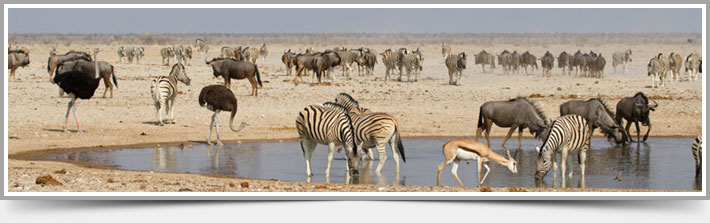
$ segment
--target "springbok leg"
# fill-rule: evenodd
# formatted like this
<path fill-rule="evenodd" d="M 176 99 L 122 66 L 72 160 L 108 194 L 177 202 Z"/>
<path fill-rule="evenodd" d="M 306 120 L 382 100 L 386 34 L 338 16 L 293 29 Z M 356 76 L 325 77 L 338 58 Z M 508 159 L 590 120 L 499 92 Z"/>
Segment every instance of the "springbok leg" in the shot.
<path fill-rule="evenodd" d="M 484 184 L 486 179 L 487 179 L 488 174 L 490 173 L 490 169 L 487 163 L 483 163 L 483 167 L 486 169 L 486 173 L 485 173 L 481 182 L 481 184 Z"/>
<path fill-rule="evenodd" d="M 458 167 L 460 161 L 455 159 L 454 160 L 452 166 L 452 174 L 456 180 L 457 180 L 461 187 L 464 187 L 464 185 L 460 179 L 457 175 L 457 171 Z"/>

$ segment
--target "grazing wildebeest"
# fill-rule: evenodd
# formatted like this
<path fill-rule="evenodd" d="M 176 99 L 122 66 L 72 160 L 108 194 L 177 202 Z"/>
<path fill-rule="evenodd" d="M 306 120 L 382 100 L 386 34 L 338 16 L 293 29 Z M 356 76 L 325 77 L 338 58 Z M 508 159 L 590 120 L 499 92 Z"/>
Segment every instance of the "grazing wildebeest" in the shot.
<path fill-rule="evenodd" d="M 103 79 L 106 88 L 103 94 L 104 99 L 106 97 L 106 93 L 110 90 L 110 98 L 113 98 L 113 91 L 114 85 L 118 87 L 114 70 L 114 66 L 109 63 L 105 61 L 98 61 L 99 73 L 98 77 Z M 68 61 L 58 64 L 56 71 L 57 74 L 66 73 L 66 72 L 75 71 L 94 74 L 95 72 L 95 63 L 91 61 L 83 60 L 71 60 L 73 61 Z M 60 91 L 60 97 L 63 93 L 63 91 Z M 113 84 L 109 81 L 112 79 L 113 80 Z"/>
<path fill-rule="evenodd" d="M 606 64 L 606 62 L 604 58 L 600 53 L 597 57 L 592 60 L 589 64 L 589 69 L 591 72 L 591 76 L 599 78 L 603 78 L 604 69 Z"/>
<path fill-rule="evenodd" d="M 630 49 L 625 50 L 627 51 L 621 52 L 615 52 L 613 55 L 613 61 L 612 65 L 614 69 L 614 73 L 616 73 L 616 67 L 619 65 L 623 65 L 623 73 L 625 73 L 626 64 L 632 62 L 631 56 L 632 52 Z"/>
<path fill-rule="evenodd" d="M 221 49 L 221 57 L 224 58 L 235 58 L 235 50 L 236 48 L 231 47 L 227 46 L 223 46 Z M 237 59 L 239 60 L 238 57 Z"/>
<path fill-rule="evenodd" d="M 483 50 L 478 53 L 479 54 L 474 55 L 475 59 L 475 64 L 481 64 L 484 73 L 486 72 L 485 69 L 485 65 L 490 65 L 490 68 L 491 74 L 495 68 L 495 62 L 494 64 L 495 56 L 492 54 L 488 53 L 484 50 Z"/>
<path fill-rule="evenodd" d="M 90 61 L 92 60 L 90 55 L 84 52 L 74 51 L 70 51 L 62 55 L 51 55 L 48 59 L 47 68 L 48 74 L 50 78 L 50 81 L 52 81 L 52 77 L 56 70 L 57 65 L 64 62 L 69 61 L 81 59 L 85 60 Z"/>
<path fill-rule="evenodd" d="M 498 55 L 498 64 L 503 68 L 504 72 L 504 74 L 508 74 L 510 72 L 512 64 L 512 56 L 510 52 L 506 50 L 503 51 L 503 52 Z"/>
<path fill-rule="evenodd" d="M 520 71 L 519 69 L 521 65 L 521 58 L 520 54 L 517 53 L 517 51 L 514 51 L 511 56 L 511 64 L 513 72 L 514 73 L 519 73 Z"/>
<path fill-rule="evenodd" d="M 528 128 L 530 132 L 538 139 L 545 138 L 544 134 L 548 127 L 547 119 L 540 109 L 534 103 L 523 97 L 519 97 L 506 101 L 489 101 L 480 106 L 475 142 L 480 136 L 481 132 L 485 130 L 485 135 L 488 146 L 490 147 L 489 133 L 494 122 L 498 127 L 511 127 L 502 144 L 503 147 L 515 129 L 518 128 L 518 148 L 521 148 L 521 140 L 523 129 Z"/>
<path fill-rule="evenodd" d="M 229 58 L 213 58 L 212 60 L 208 61 L 205 59 L 206 64 L 210 65 L 213 70 L 213 75 L 216 77 L 223 77 L 225 81 L 225 85 L 228 89 L 231 86 L 230 81 L 232 79 L 242 79 L 247 78 L 252 86 L 252 91 L 251 96 L 258 96 L 258 87 L 261 87 L 262 85 L 260 78 L 260 74 L 257 65 L 253 63 L 246 61 L 239 61 L 235 59 Z"/>
<path fill-rule="evenodd" d="M 649 115 L 650 111 L 654 111 L 659 105 L 653 100 L 654 105 L 650 105 L 648 97 L 641 92 L 637 92 L 633 97 L 624 97 L 617 103 L 615 120 L 621 127 L 623 119 L 627 121 L 626 125 L 624 129 L 626 135 L 629 136 L 629 140 L 633 142 L 633 141 L 629 132 L 629 128 L 632 122 L 635 124 L 637 135 L 637 141 L 640 141 L 640 130 L 638 122 L 640 121 L 643 126 L 649 126 L 644 136 L 643 141 L 646 141 L 652 126 L 651 125 Z"/>
<path fill-rule="evenodd" d="M 672 72 L 672 76 L 671 81 L 672 82 L 679 80 L 681 78 L 679 77 L 680 73 L 679 72 L 683 62 L 682 57 L 678 54 L 671 52 L 671 53 L 668 59 L 668 70 Z"/>
<path fill-rule="evenodd" d="M 572 65 L 572 60 L 573 58 L 571 54 L 569 54 L 565 51 L 563 51 L 559 56 L 557 59 L 558 59 L 558 68 L 562 68 L 563 72 L 562 71 L 563 74 L 568 73 L 566 74 L 571 75 Z"/>
<path fill-rule="evenodd" d="M 442 43 L 442 56 L 444 59 L 448 58 L 448 57 L 451 53 L 452 50 L 450 45 L 446 44 L 447 43 Z"/>
<path fill-rule="evenodd" d="M 595 128 L 601 128 L 602 133 L 609 138 L 609 140 L 613 139 L 616 144 L 620 144 L 625 143 L 628 139 L 624 131 L 620 129 L 619 125 L 615 122 L 615 117 L 604 101 L 599 98 L 593 98 L 588 100 L 570 100 L 560 105 L 560 116 L 563 116 L 573 114 L 580 115 L 588 121 L 590 132 L 592 135 Z"/>
<path fill-rule="evenodd" d="M 294 63 L 296 71 L 296 76 L 295 74 L 294 81 L 295 85 L 299 84 L 298 78 L 302 79 L 302 75 L 309 70 L 314 70 L 313 61 L 316 58 L 314 57 L 318 54 L 305 53 L 301 53 L 303 54 L 297 54 L 294 59 Z"/>
<path fill-rule="evenodd" d="M 292 72 L 294 65 L 294 61 L 295 55 L 292 51 L 291 53 L 291 49 L 288 49 L 282 56 L 282 61 L 283 63 L 286 67 L 287 71 L 287 75 L 290 76 Z"/>
<path fill-rule="evenodd" d="M 533 55 L 527 51 L 521 55 L 521 64 L 527 75 L 528 74 L 527 67 L 530 66 L 532 71 L 533 67 L 536 71 L 538 69 L 537 60 L 536 56 Z"/>
<path fill-rule="evenodd" d="M 685 72 L 688 73 L 688 80 L 697 80 L 697 75 L 701 70 L 701 57 L 698 53 L 693 53 L 686 57 L 685 66 Z"/>
<path fill-rule="evenodd" d="M 30 64 L 29 54 L 30 53 L 23 50 L 9 50 L 8 53 L 8 68 L 11 72 L 10 73 L 10 77 L 14 82 L 15 78 L 15 74 L 16 70 L 20 67 L 24 67 Z"/>
<path fill-rule="evenodd" d="M 160 51 L 163 65 L 169 66 L 170 64 L 170 58 L 176 57 L 175 56 L 175 49 L 172 47 L 165 47 L 167 48 L 162 48 Z"/>
<path fill-rule="evenodd" d="M 466 69 L 466 63 L 467 55 L 464 53 L 466 52 L 462 52 L 457 55 L 448 55 L 446 59 L 445 58 L 445 63 L 448 69 L 449 75 L 449 84 L 452 85 L 460 85 L 460 81 L 463 70 Z M 455 74 L 459 74 L 458 75 L 454 82 L 454 76 Z"/>
<path fill-rule="evenodd" d="M 544 56 L 540 58 L 541 64 L 543 71 L 543 75 L 544 77 L 546 73 L 548 75 L 546 76 L 551 76 L 551 70 L 553 66 L 555 57 L 548 51 L 547 51 Z"/>

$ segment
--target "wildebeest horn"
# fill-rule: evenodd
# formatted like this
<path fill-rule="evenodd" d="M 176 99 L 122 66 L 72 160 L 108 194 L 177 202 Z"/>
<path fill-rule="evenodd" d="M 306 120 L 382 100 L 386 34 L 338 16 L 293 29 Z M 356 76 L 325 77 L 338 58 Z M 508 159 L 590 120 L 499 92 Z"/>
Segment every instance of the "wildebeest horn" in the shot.
<path fill-rule="evenodd" d="M 655 106 L 651 106 L 655 108 L 658 106 L 658 105 L 656 101 L 654 100 L 653 99 L 654 105 Z"/>
<path fill-rule="evenodd" d="M 637 103 L 633 104 L 637 107 L 640 107 L 644 105 L 644 104 Z"/>

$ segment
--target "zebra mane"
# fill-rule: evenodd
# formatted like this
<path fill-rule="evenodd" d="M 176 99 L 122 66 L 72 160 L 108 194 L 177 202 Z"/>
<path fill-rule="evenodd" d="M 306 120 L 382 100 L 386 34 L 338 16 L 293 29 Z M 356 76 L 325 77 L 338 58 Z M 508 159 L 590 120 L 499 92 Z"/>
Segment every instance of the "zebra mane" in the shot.
<path fill-rule="evenodd" d="M 528 99 L 527 97 L 520 96 L 515 98 L 509 100 L 509 101 L 513 101 L 520 100 L 525 102 L 531 105 L 537 114 L 543 121 L 544 123 L 547 119 L 547 118 L 538 105 Z"/>
<path fill-rule="evenodd" d="M 552 133 L 552 128 L 553 130 L 554 125 L 557 121 L 557 119 L 554 119 L 547 131 L 547 136 L 544 141 L 541 147 L 540 148 L 540 152 L 539 150 L 538 156 L 541 156 L 546 145 L 550 137 L 550 133 Z"/>
<path fill-rule="evenodd" d="M 359 108 L 359 102 L 353 98 L 353 97 L 346 93 L 340 93 L 336 99 L 339 98 L 343 98 L 341 99 L 347 100 L 348 103 L 352 104 L 357 108 Z"/>
<path fill-rule="evenodd" d="M 348 113 L 347 109 L 343 106 L 339 104 L 332 102 L 325 102 L 323 105 L 324 107 L 335 110 L 336 111 L 341 112 L 347 115 Z"/>

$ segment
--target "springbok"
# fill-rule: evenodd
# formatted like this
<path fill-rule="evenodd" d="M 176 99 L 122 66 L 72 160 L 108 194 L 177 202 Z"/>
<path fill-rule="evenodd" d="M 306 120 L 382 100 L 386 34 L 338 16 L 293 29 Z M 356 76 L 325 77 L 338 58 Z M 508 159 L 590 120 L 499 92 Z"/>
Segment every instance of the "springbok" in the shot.
<path fill-rule="evenodd" d="M 453 163 L 452 170 L 452 174 L 461 186 L 464 187 L 464 185 L 457 175 L 457 171 L 458 165 L 461 160 L 476 160 L 478 168 L 478 186 L 480 187 L 485 182 L 486 178 L 490 172 L 489 166 L 487 165 L 488 161 L 492 161 L 508 167 L 511 172 L 515 174 L 517 171 L 516 161 L 513 159 L 508 150 L 506 150 L 508 158 L 506 158 L 492 150 L 484 144 L 476 141 L 461 139 L 463 140 L 451 140 L 443 145 L 443 153 L 445 160 L 438 166 L 437 173 L 437 186 L 439 186 L 441 170 L 450 163 Z M 481 178 L 482 167 L 486 168 L 486 172 L 482 179 Z"/>

